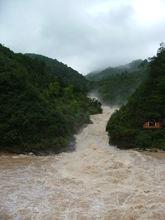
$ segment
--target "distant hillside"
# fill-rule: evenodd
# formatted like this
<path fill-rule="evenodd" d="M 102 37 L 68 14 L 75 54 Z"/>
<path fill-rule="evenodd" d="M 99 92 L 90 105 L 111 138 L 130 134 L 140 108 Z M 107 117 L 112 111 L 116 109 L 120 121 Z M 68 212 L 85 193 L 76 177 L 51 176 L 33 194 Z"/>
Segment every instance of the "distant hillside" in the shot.
<path fill-rule="evenodd" d="M 130 98 L 127 104 L 113 114 L 107 125 L 107 130 L 109 134 L 111 143 L 116 145 L 119 147 L 130 148 L 134 147 L 145 148 L 156 148 L 165 149 L 165 86 L 165 48 L 160 48 L 156 57 L 154 57 L 150 60 L 149 67 L 149 75 L 146 81 L 141 84 L 136 91 Z"/>
<path fill-rule="evenodd" d="M 77 131 L 84 123 L 88 123 L 90 114 L 101 112 L 101 105 L 95 100 L 91 100 L 86 96 L 87 92 L 87 81 L 84 77 L 74 70 L 61 63 L 56 60 L 37 55 L 30 55 L 16 54 L 7 48 L 0 45 L 0 128 L 0 151 L 5 152 L 25 153 L 32 152 L 36 154 L 51 153 L 57 153 L 67 148 L 74 135 Z"/>
<path fill-rule="evenodd" d="M 136 60 L 138 61 L 134 61 L 129 64 L 122 66 L 121 66 L 114 68 L 109 68 L 105 70 L 98 73 L 95 73 L 87 75 L 87 80 L 88 78 L 91 82 L 93 79 L 93 88 L 100 98 L 102 102 L 112 105 L 117 105 L 119 106 L 127 102 L 127 101 L 129 97 L 143 81 L 147 78 L 148 73 L 147 75 L 148 69 L 147 71 L 148 64 L 147 60 L 141 61 L 143 60 Z"/>
<path fill-rule="evenodd" d="M 144 61 L 142 60 L 134 60 L 136 61 L 132 61 L 132 62 L 125 65 L 121 65 L 116 67 L 109 67 L 101 71 L 95 71 L 90 73 L 85 77 L 89 80 L 94 81 L 99 81 L 103 79 L 105 79 L 110 76 L 112 75 L 121 73 L 126 72 L 135 72 L 139 70 L 140 66 Z"/>

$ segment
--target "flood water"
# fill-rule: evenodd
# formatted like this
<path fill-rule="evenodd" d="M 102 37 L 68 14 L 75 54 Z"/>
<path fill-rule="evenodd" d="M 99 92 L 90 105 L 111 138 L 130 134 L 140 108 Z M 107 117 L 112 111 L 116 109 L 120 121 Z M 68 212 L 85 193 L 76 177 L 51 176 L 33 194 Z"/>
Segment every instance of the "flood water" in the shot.
<path fill-rule="evenodd" d="M 108 138 L 105 129 L 107 121 L 114 110 L 104 105 L 103 110 L 103 114 L 95 115 L 91 117 L 93 124 L 90 124 L 79 133 L 76 137 L 76 151 L 71 153 L 63 153 L 53 156 L 43 156 L 39 157 L 31 155 L 30 156 L 20 155 L 2 155 L 0 158 L 0 220 L 59 220 L 93 220 L 97 219 L 114 220 L 165 220 L 165 155 L 157 157 L 132 150 L 119 150 L 114 147 L 108 145 Z"/>

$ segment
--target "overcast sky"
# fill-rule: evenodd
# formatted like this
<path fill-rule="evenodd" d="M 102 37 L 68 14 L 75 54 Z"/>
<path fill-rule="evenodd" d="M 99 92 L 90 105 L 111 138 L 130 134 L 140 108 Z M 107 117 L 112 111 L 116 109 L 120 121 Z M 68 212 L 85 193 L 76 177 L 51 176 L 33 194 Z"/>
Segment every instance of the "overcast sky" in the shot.
<path fill-rule="evenodd" d="M 127 63 L 134 59 L 145 58 L 153 56 L 156 52 L 160 42 L 165 41 L 165 0 L 0 0 L 0 42 L 16 52 L 30 52 L 42 54 L 60 60 L 84 74 L 94 70 L 109 66 L 115 66 L 121 64 Z"/>

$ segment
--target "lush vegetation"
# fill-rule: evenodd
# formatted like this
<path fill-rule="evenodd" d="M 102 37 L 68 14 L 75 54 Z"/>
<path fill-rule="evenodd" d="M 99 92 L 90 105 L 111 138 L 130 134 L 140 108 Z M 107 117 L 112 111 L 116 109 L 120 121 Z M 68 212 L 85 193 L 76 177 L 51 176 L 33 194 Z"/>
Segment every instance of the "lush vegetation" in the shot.
<path fill-rule="evenodd" d="M 86 78 L 93 81 L 93 88 L 100 98 L 102 102 L 106 103 L 107 104 L 121 106 L 121 105 L 126 103 L 128 99 L 128 98 L 136 89 L 147 77 L 147 70 L 148 64 L 147 60 L 144 61 L 138 60 L 126 65 L 114 68 L 108 68 L 100 72 L 88 74 Z"/>
<path fill-rule="evenodd" d="M 141 60 L 134 60 L 136 61 L 132 61 L 132 62 L 125 65 L 121 65 L 116 67 L 109 67 L 100 71 L 96 71 L 89 73 L 86 77 L 88 80 L 93 81 L 99 81 L 103 79 L 107 78 L 112 75 L 116 74 L 120 74 L 126 71 L 127 72 L 135 72 L 139 70 L 139 66 L 144 62 Z"/>
<path fill-rule="evenodd" d="M 86 79 L 76 71 L 57 61 L 52 59 L 37 55 L 31 55 L 15 54 L 7 48 L 0 45 L 0 127 L 0 151 L 17 152 L 25 153 L 28 152 L 32 152 L 37 154 L 42 153 L 59 152 L 68 146 L 73 137 L 73 134 L 85 123 L 89 123 L 89 115 L 92 114 L 101 112 L 101 105 L 98 101 L 87 98 L 87 89 L 88 83 Z"/>
<path fill-rule="evenodd" d="M 49 71 L 49 74 L 51 74 L 56 77 L 56 78 L 62 85 L 66 85 L 70 84 L 74 85 L 74 90 L 76 90 L 79 92 L 83 92 L 88 89 L 89 89 L 89 81 L 85 79 L 85 77 L 80 74 L 76 71 L 70 67 L 69 67 L 61 62 L 57 61 L 59 60 L 49 58 L 41 55 L 35 54 L 25 54 L 29 57 L 37 61 L 39 61 L 44 62 L 44 63 L 46 67 Z"/>
<path fill-rule="evenodd" d="M 146 81 L 140 85 L 133 95 L 130 98 L 127 104 L 121 107 L 121 109 L 115 112 L 112 116 L 107 125 L 107 130 L 109 134 L 110 138 L 110 142 L 122 148 L 132 148 L 136 147 L 145 149 L 146 148 L 156 148 L 165 149 L 165 130 L 164 126 L 165 118 L 165 48 L 159 48 L 157 56 L 150 59 L 149 68 L 149 75 Z M 163 128 L 155 129 L 143 129 L 144 122 L 154 120 L 160 122 Z"/>

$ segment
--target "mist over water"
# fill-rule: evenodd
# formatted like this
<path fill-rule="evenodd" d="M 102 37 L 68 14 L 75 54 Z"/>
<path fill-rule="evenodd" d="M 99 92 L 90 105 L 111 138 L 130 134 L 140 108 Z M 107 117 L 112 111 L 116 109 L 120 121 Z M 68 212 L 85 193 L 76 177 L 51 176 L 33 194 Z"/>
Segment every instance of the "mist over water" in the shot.
<path fill-rule="evenodd" d="M 76 151 L 71 153 L 62 153 L 58 155 L 50 156 L 40 156 L 42 157 L 20 155 L 18 156 L 6 155 L 0 157 L 0 220 L 5 220 L 9 219 L 16 220 L 25 220 L 29 219 L 38 220 L 42 219 L 47 220 L 65 219 L 72 220 L 98 219 L 113 220 L 165 220 L 165 167 L 164 165 L 165 159 L 160 159 L 132 150 L 119 150 L 108 144 L 108 137 L 105 131 L 106 124 L 110 116 L 115 109 L 105 106 L 103 108 L 103 114 L 93 115 L 91 119 L 93 123 L 84 128 L 76 137 Z"/>

